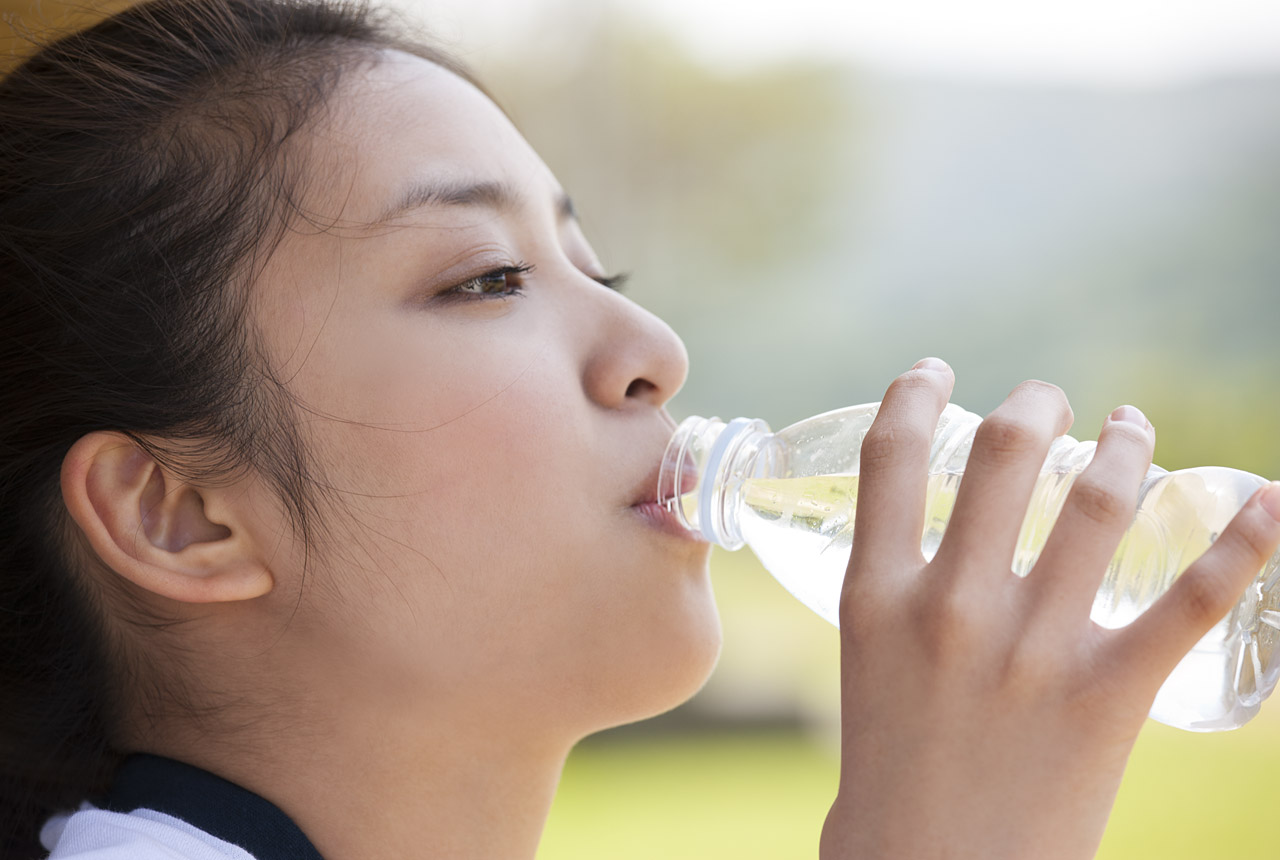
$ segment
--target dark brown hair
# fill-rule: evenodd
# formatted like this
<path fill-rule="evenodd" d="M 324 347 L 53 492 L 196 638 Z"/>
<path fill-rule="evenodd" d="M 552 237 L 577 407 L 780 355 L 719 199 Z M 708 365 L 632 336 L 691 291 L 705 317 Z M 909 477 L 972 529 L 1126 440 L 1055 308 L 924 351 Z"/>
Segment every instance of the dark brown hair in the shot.
<path fill-rule="evenodd" d="M 67 550 L 71 531 L 58 486 L 60 463 L 73 442 L 92 430 L 119 430 L 178 473 L 208 481 L 251 467 L 273 484 L 303 538 L 309 541 L 316 512 L 313 473 L 287 391 L 264 360 L 244 311 L 254 274 L 295 218 L 308 176 L 299 133 L 323 108 L 342 72 L 384 48 L 405 49 L 467 77 L 457 64 L 426 44 L 403 40 L 394 21 L 358 2 L 285 0 L 153 0 L 43 47 L 0 83 L 0 703 L 0 854 L 7 858 L 38 854 L 37 827 L 51 811 L 69 808 L 106 787 L 117 757 L 111 741 L 117 688 L 126 681 L 122 649 L 107 636 L 102 595 Z"/>

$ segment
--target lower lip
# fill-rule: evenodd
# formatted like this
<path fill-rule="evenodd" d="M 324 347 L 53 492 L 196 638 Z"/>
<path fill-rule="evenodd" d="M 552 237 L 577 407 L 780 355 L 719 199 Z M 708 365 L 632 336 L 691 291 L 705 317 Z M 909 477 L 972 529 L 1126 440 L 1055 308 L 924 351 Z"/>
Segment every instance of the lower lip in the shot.
<path fill-rule="evenodd" d="M 682 525 L 674 513 L 655 501 L 639 503 L 631 507 L 652 526 L 670 534 L 695 542 L 708 543 L 699 533 L 689 530 Z"/>

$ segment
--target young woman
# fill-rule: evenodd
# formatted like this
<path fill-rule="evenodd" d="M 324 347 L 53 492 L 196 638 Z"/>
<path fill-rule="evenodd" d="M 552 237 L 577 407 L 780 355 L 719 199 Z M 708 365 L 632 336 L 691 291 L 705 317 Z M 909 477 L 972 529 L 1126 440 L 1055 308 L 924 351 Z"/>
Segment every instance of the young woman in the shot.
<path fill-rule="evenodd" d="M 74 858 L 532 858 L 568 750 L 587 733 L 668 710 L 698 690 L 718 657 L 719 627 L 706 572 L 707 547 L 681 531 L 653 500 L 656 464 L 674 424 L 663 409 L 687 372 L 683 345 L 665 324 L 613 292 L 563 189 L 492 101 L 450 59 L 400 38 L 361 6 L 276 0 L 155 0 L 47 47 L 0 84 L 0 709 L 4 856 Z M 1063 394 L 1042 382 L 1022 385 L 983 424 L 949 531 L 931 564 L 919 556 L 928 438 L 953 384 L 947 365 L 927 358 L 892 383 L 863 453 L 861 503 L 842 619 L 843 769 L 819 848 L 822 858 L 1087 858 L 1095 852 L 1130 749 L 1164 675 L 1229 606 L 1280 540 L 1280 486 L 1260 490 L 1211 550 L 1134 625 L 1108 632 L 1088 621 L 1090 600 L 1130 515 L 1154 440 L 1142 413 L 1122 406 L 1101 430 L 1096 459 L 1077 482 L 1038 566 L 1024 582 L 1009 571 L 1020 520 L 1049 441 L 1072 423 Z"/>

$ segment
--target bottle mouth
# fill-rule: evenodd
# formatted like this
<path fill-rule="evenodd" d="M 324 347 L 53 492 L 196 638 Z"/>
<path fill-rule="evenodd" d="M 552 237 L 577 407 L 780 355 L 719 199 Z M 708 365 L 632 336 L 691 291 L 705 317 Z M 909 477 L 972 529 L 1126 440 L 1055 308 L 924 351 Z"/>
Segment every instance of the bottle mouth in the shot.
<path fill-rule="evenodd" d="M 734 550 L 742 545 L 741 537 L 726 522 L 724 508 L 733 494 L 725 491 L 732 483 L 727 468 L 737 459 L 744 442 L 769 432 L 767 425 L 756 419 L 738 418 L 726 423 L 715 417 L 707 418 L 692 416 L 679 425 L 667 446 L 659 471 L 657 502 L 670 512 L 683 527 L 708 541 Z"/>
<path fill-rule="evenodd" d="M 696 524 L 696 495 L 702 471 L 715 440 L 726 426 L 720 419 L 694 416 L 682 422 L 675 431 L 664 452 L 658 477 L 657 502 L 674 515 L 683 527 L 691 531 L 700 532 Z"/>

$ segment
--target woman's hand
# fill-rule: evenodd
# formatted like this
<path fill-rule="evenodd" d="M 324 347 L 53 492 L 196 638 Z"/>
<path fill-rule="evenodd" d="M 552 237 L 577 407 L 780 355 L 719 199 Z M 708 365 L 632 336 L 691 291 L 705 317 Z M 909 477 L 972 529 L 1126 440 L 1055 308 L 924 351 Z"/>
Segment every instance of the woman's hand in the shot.
<path fill-rule="evenodd" d="M 1189 649 L 1224 615 L 1280 542 L 1280 488 L 1273 483 L 1253 497 L 1216 542 L 1151 608 L 1127 627 L 1107 631 L 1088 618 L 1093 597 L 1134 510 L 1155 442 L 1152 429 L 1138 410 L 1121 406 L 1104 424 L 1093 461 L 1077 478 L 1044 551 L 1025 581 L 1010 571 L 1015 542 L 1050 440 L 1068 431 L 1073 416 L 1061 390 L 1043 383 L 1025 382 L 979 427 L 948 530 L 934 559 L 926 565 L 920 551 L 930 440 L 954 381 L 947 365 L 928 358 L 892 383 L 863 445 L 855 540 L 842 595 L 842 763 L 839 792 L 822 832 L 823 859 L 1091 858 L 1096 851 L 1132 746 L 1163 680 Z"/>

